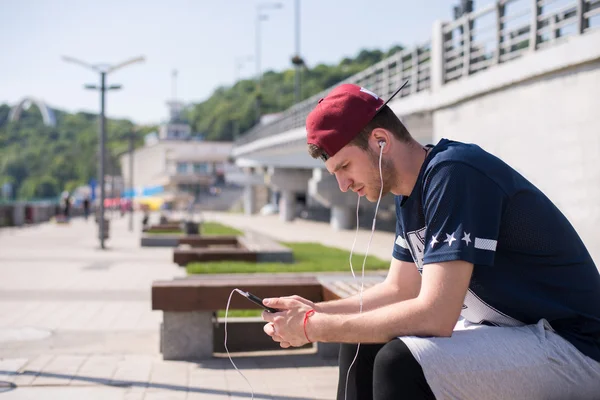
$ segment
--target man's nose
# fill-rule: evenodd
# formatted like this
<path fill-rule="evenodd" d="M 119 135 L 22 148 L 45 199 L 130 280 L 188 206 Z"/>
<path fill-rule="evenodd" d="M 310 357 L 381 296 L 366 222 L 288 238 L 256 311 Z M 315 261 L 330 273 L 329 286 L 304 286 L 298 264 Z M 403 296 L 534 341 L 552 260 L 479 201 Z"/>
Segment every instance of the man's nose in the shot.
<path fill-rule="evenodd" d="M 339 187 L 342 192 L 347 192 L 348 190 L 351 186 L 351 180 L 350 180 L 338 175 L 336 175 L 336 178 L 338 182 Z"/>

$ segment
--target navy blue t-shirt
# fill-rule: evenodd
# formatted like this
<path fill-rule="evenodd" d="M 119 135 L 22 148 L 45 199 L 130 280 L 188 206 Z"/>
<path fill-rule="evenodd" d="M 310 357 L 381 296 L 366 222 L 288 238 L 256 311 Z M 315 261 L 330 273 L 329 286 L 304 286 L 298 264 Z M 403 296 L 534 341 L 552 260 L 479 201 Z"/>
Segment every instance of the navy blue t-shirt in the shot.
<path fill-rule="evenodd" d="M 411 196 L 396 196 L 397 226 L 393 257 L 399 260 L 415 262 L 420 272 L 429 264 L 462 259 L 475 265 L 461 314 L 467 321 L 498 326 L 518 326 L 537 323 L 542 318 L 546 319 L 557 333 L 569 341 L 587 356 L 600 362 L 600 274 L 582 241 L 568 220 L 542 192 L 507 164 L 475 145 L 442 139 L 429 153 L 421 169 Z"/>

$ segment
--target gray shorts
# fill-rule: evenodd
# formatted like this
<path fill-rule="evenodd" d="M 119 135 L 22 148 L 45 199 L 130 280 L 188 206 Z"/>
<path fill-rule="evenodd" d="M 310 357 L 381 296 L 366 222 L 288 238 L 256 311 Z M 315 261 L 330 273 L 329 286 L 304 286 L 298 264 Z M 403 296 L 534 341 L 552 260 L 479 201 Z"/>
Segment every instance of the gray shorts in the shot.
<path fill-rule="evenodd" d="M 546 320 L 540 320 L 537 324 L 518 327 L 493 327 L 471 324 L 464 320 L 460 320 L 451 338 L 435 338 L 408 336 L 401 338 L 421 365 L 425 376 L 437 400 L 455 399 L 466 400 L 566 400 L 570 399 L 585 400 L 600 400 L 600 363 L 582 354 L 570 343 L 554 332 Z"/>

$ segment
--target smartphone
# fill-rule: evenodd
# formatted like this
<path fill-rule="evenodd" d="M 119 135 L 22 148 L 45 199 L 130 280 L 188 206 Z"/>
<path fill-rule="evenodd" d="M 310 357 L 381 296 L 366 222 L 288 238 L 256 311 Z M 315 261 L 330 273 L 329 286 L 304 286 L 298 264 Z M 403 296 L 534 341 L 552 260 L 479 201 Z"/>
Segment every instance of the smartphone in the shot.
<path fill-rule="evenodd" d="M 240 295 L 241 294 L 248 299 L 254 303 L 260 306 L 266 310 L 267 312 L 274 313 L 281 311 L 279 310 L 274 308 L 268 307 L 263 304 L 263 299 L 260 298 L 248 292 L 246 292 L 240 291 Z"/>

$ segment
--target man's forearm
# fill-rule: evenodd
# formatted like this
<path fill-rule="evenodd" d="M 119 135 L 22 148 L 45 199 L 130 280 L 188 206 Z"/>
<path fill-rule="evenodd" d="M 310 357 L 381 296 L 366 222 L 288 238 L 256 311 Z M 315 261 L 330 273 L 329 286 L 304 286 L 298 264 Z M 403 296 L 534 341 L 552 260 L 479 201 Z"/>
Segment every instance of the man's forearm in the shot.
<path fill-rule="evenodd" d="M 318 313 L 313 316 L 308 324 L 308 334 L 315 342 L 358 343 L 384 343 L 396 337 L 407 335 L 430 336 L 447 336 L 435 317 L 430 308 L 427 307 L 416 297 L 397 304 L 390 305 L 364 312 L 363 314 L 328 314 Z"/>
<path fill-rule="evenodd" d="M 400 289 L 384 281 L 364 290 L 363 295 L 363 312 L 412 298 L 413 296 L 400 290 Z M 359 312 L 360 302 L 359 293 L 347 298 L 325 302 L 318 303 L 317 306 L 319 312 L 331 314 L 350 314 Z"/>

